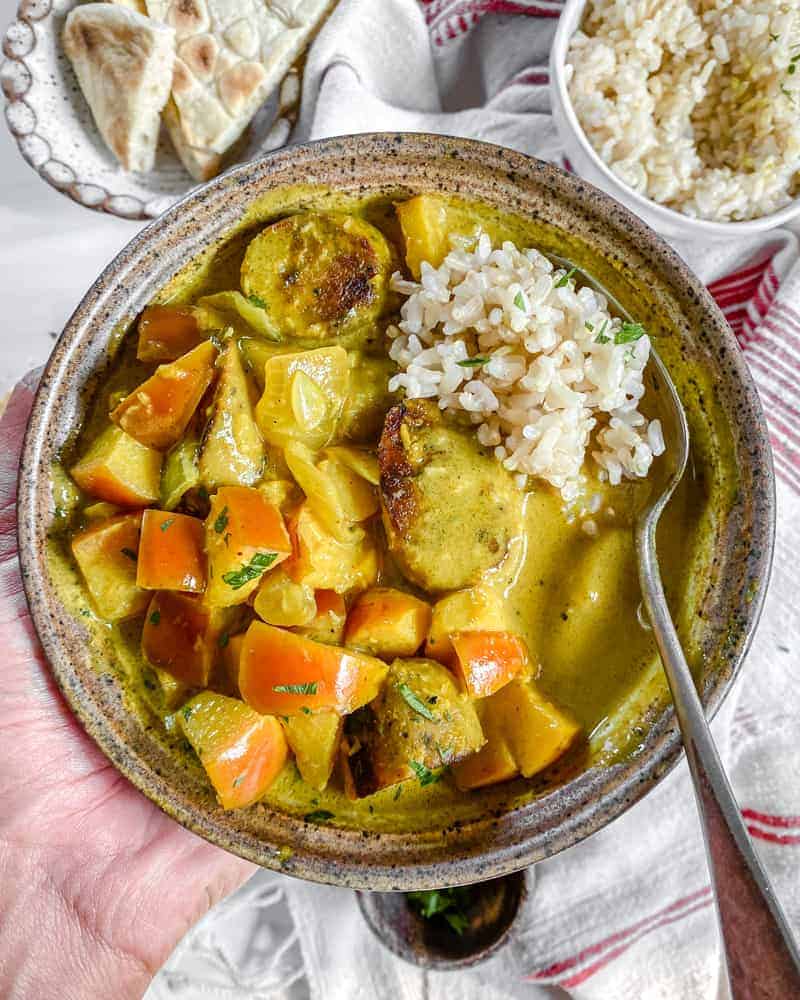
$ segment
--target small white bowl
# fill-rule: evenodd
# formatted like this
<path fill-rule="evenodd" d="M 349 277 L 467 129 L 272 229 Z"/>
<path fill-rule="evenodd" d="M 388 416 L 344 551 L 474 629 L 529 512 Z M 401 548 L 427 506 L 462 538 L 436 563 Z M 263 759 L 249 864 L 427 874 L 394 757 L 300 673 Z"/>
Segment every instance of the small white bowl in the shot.
<path fill-rule="evenodd" d="M 550 56 L 550 84 L 553 117 L 567 157 L 578 174 L 622 203 L 660 233 L 668 238 L 718 240 L 737 238 L 764 232 L 787 223 L 800 216 L 800 197 L 779 211 L 752 220 L 737 222 L 719 222 L 693 218 L 666 207 L 636 192 L 615 175 L 594 149 L 580 124 L 568 93 L 565 71 L 569 42 L 582 21 L 587 0 L 566 0 L 559 21 Z"/>

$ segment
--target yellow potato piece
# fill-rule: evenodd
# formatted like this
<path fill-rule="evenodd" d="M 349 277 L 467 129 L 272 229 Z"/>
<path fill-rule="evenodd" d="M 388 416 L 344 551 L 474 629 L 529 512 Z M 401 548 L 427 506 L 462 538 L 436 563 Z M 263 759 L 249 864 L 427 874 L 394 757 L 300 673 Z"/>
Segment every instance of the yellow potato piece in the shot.
<path fill-rule="evenodd" d="M 434 604 L 430 629 L 426 646 L 426 655 L 445 663 L 451 663 L 455 657 L 455 652 L 449 637 L 451 633 L 458 631 L 502 631 L 510 629 L 502 596 L 487 586 L 479 584 L 470 588 L 452 593 L 442 598 Z"/>
<path fill-rule="evenodd" d="M 285 734 L 290 747 L 295 756 L 297 766 L 303 780 L 313 788 L 320 791 L 325 788 L 330 778 L 339 748 L 343 725 L 343 718 L 334 712 L 317 712 L 309 714 L 303 713 L 288 717 L 283 723 Z"/>
<path fill-rule="evenodd" d="M 439 266 L 450 249 L 447 221 L 447 206 L 444 200 L 434 195 L 422 194 L 398 205 L 396 209 L 405 242 L 405 253 L 407 266 L 417 280 L 420 276 L 420 265 L 422 261 L 427 261 L 435 267 Z"/>

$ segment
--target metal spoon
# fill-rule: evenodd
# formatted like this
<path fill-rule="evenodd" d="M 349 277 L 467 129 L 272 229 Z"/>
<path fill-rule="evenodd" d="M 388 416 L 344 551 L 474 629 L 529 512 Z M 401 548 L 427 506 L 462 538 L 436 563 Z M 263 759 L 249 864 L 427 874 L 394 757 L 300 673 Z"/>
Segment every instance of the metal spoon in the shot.
<path fill-rule="evenodd" d="M 712 737 L 694 681 L 669 612 L 658 566 L 656 528 L 660 517 L 684 473 L 689 453 L 689 434 L 685 413 L 674 385 L 659 355 L 652 349 L 647 371 L 648 386 L 662 422 L 667 451 L 653 464 L 650 500 L 636 518 L 635 539 L 641 590 L 673 698 L 693 781 L 715 896 L 730 986 L 734 998 L 779 998 L 800 997 L 800 951 L 766 873 L 753 848 Z"/>

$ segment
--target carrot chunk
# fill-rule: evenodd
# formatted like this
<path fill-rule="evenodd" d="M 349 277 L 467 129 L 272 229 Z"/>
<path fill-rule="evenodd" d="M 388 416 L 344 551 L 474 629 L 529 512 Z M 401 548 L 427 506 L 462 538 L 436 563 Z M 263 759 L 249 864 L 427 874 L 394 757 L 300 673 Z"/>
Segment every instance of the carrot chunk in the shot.
<path fill-rule="evenodd" d="M 103 431 L 71 470 L 71 476 L 81 489 L 102 500 L 127 507 L 139 507 L 155 502 L 159 498 L 162 457 L 159 452 L 142 444 L 116 426 L 110 426 Z"/>
<path fill-rule="evenodd" d="M 149 363 L 158 363 L 174 361 L 200 344 L 204 338 L 200 331 L 193 310 L 186 308 L 158 305 L 153 305 L 145 308 L 139 320 L 138 331 L 137 358 L 141 361 Z"/>
<path fill-rule="evenodd" d="M 111 518 L 93 526 L 73 537 L 71 547 L 94 604 L 101 617 L 112 622 L 132 617 L 142 612 L 147 605 L 148 594 L 136 585 L 137 563 L 142 513 L 138 512 Z"/>
<path fill-rule="evenodd" d="M 373 588 L 359 596 L 348 615 L 345 633 L 345 644 L 365 650 L 373 655 L 390 659 L 413 656 L 424 641 L 431 623 L 431 608 L 427 603 L 409 594 L 390 588 Z"/>
<path fill-rule="evenodd" d="M 204 692 L 191 699 L 176 715 L 186 737 L 198 755 L 224 809 L 243 808 L 262 798 L 282 769 L 287 759 L 287 743 L 280 723 L 275 717 L 259 715 L 239 700 L 210 692 Z"/>
<path fill-rule="evenodd" d="M 184 433 L 203 395 L 214 377 L 217 350 L 211 341 L 205 341 L 172 363 L 160 366 L 153 375 L 122 400 L 111 413 L 111 420 L 142 444 L 160 450 L 166 450 L 176 443 Z"/>
<path fill-rule="evenodd" d="M 516 677 L 527 672 L 529 668 L 529 658 L 527 648 L 522 638 L 510 632 L 482 631 L 466 631 L 453 633 L 450 638 L 456 654 L 456 666 L 470 695 L 475 698 L 487 697 L 500 689 Z"/>
<path fill-rule="evenodd" d="M 291 541 L 280 510 L 268 501 L 258 489 L 238 486 L 220 487 L 211 500 L 210 512 L 205 522 L 205 545 L 209 563 L 206 602 L 212 607 L 224 607 L 244 603 L 258 586 L 264 573 L 287 559 L 292 551 Z"/>
<path fill-rule="evenodd" d="M 256 711 L 291 716 L 301 713 L 305 708 L 311 711 L 330 709 L 342 714 L 349 714 L 375 697 L 387 673 L 387 664 L 370 656 L 325 644 L 254 620 L 247 631 L 240 658 L 239 685 L 244 700 Z"/>
<path fill-rule="evenodd" d="M 185 591 L 197 593 L 204 591 L 206 578 L 205 557 L 203 550 L 203 522 L 196 518 L 181 514 L 149 509 L 143 515 L 136 584 L 144 589 Z"/>
<path fill-rule="evenodd" d="M 218 642 L 223 623 L 220 614 L 204 605 L 200 597 L 171 591 L 158 591 L 153 596 L 146 614 L 142 635 L 142 652 L 152 666 L 161 668 L 190 687 L 206 687 L 218 650 Z"/>

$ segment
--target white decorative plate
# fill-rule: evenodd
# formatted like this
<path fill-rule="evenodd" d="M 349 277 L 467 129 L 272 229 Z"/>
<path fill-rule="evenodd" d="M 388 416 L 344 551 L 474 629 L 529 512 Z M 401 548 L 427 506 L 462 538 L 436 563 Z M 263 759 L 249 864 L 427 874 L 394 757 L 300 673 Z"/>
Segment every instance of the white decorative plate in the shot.
<path fill-rule="evenodd" d="M 21 0 L 16 17 L 4 36 L 2 48 L 5 60 L 0 67 L 0 81 L 6 100 L 5 118 L 24 158 L 46 182 L 85 207 L 131 219 L 144 219 L 156 217 L 196 185 L 177 158 L 163 128 L 154 169 L 146 174 L 124 171 L 104 144 L 60 42 L 64 20 L 77 0 Z M 300 71 L 297 63 L 287 74 L 279 88 L 261 108 L 238 145 L 230 163 L 245 161 L 286 144 L 296 117 L 300 93 Z"/>

